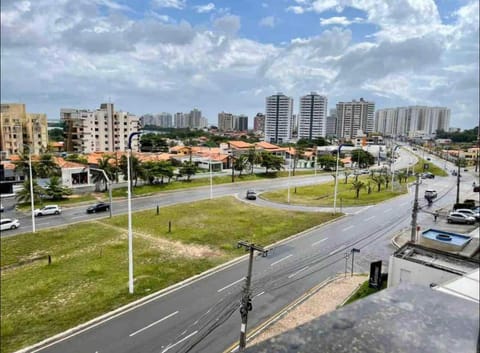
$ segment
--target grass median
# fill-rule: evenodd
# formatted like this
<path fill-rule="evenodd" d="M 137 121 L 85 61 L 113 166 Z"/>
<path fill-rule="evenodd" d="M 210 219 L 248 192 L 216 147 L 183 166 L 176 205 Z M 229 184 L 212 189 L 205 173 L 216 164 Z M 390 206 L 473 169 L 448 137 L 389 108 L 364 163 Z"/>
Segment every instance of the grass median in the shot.
<path fill-rule="evenodd" d="M 248 240 L 264 246 L 334 218 L 331 214 L 304 212 L 291 212 L 253 206 L 230 197 L 160 208 L 158 217 L 155 209 L 135 213 L 133 218 L 134 244 L 135 295 L 128 295 L 127 216 L 122 216 L 31 233 L 1 239 L 1 353 L 11 352 L 44 339 L 146 295 L 154 292 L 244 254 L 243 250 L 235 248 L 238 240 Z M 45 255 L 50 255 L 53 262 L 49 265 Z M 171 233 L 167 226 L 171 221 Z"/>

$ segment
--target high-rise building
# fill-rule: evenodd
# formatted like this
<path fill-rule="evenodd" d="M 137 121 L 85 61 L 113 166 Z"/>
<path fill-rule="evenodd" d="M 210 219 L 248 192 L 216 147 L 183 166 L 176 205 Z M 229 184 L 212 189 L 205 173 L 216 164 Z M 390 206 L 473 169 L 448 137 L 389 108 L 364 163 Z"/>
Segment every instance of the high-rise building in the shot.
<path fill-rule="evenodd" d="M 150 114 L 146 114 L 139 118 L 142 125 L 143 126 L 150 125 L 165 128 L 169 128 L 173 127 L 173 122 L 172 115 L 169 113 L 164 112 L 154 115 Z"/>
<path fill-rule="evenodd" d="M 130 134 L 139 130 L 139 118 L 132 114 L 121 111 L 115 111 L 113 103 L 103 103 L 96 111 L 62 108 L 60 112 L 61 119 L 65 124 L 64 128 L 65 140 L 65 151 L 70 152 L 81 153 L 125 151 L 128 146 L 128 138 Z M 132 139 L 132 150 L 138 151 L 138 139 Z"/>
<path fill-rule="evenodd" d="M 174 127 L 177 128 L 183 128 L 187 127 L 187 124 L 185 114 L 181 112 L 178 112 L 174 114 Z"/>
<path fill-rule="evenodd" d="M 228 131 L 233 131 L 234 129 L 234 118 L 233 114 L 224 112 L 222 112 L 218 114 L 218 127 L 219 131 L 225 132 Z"/>
<path fill-rule="evenodd" d="M 21 103 L 2 103 L 0 113 L 0 150 L 7 155 L 22 153 L 25 145 L 30 147 L 33 154 L 38 154 L 43 151 L 46 151 L 48 144 L 48 127 L 46 114 L 30 113 L 26 112 L 25 104 Z"/>
<path fill-rule="evenodd" d="M 377 110 L 375 114 L 375 130 L 380 133 L 389 136 L 427 137 L 434 137 L 437 130 L 441 130 L 448 131 L 450 122 L 450 109 L 443 107 L 409 106 L 405 107 L 389 108 Z"/>
<path fill-rule="evenodd" d="M 317 138 L 326 136 L 327 99 L 328 97 L 322 96 L 315 92 L 312 92 L 308 95 L 302 96 L 300 99 L 298 126 L 298 138 L 303 139 L 312 140 Z"/>
<path fill-rule="evenodd" d="M 375 103 L 366 101 L 362 97 L 359 101 L 354 100 L 351 102 L 341 102 L 337 103 L 337 122 L 336 131 L 337 137 L 349 140 L 359 135 L 360 132 L 367 133 L 373 132 L 374 128 L 374 115 Z"/>
<path fill-rule="evenodd" d="M 284 143 L 290 141 L 292 134 L 292 122 L 293 102 L 293 98 L 287 96 L 282 93 L 275 94 L 266 98 L 265 136 L 265 141 L 271 143 Z"/>
<path fill-rule="evenodd" d="M 247 131 L 248 129 L 248 117 L 244 115 L 238 115 L 240 116 L 235 116 L 235 130 L 238 131 Z"/>
<path fill-rule="evenodd" d="M 330 109 L 329 114 L 327 117 L 326 130 L 326 136 L 335 136 L 336 134 L 336 127 L 337 113 L 336 109 Z"/>
<path fill-rule="evenodd" d="M 265 129 L 265 115 L 261 113 L 257 113 L 255 117 L 254 118 L 254 131 L 257 132 L 261 132 L 263 133 Z"/>

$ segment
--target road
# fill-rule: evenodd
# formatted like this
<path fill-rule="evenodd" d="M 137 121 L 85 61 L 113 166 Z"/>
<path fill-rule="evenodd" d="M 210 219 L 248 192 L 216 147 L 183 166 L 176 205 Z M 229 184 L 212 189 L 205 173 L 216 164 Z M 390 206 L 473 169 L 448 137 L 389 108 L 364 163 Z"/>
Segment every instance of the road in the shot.
<path fill-rule="evenodd" d="M 133 309 L 99 322 L 93 326 L 46 347 L 33 351 L 44 352 L 89 352 L 93 353 L 152 352 L 160 353 L 173 352 L 221 352 L 238 339 L 240 329 L 239 300 L 244 277 L 247 271 L 246 259 L 167 292 L 151 297 L 149 301 Z M 256 326 L 317 284 L 333 274 L 345 271 L 345 252 L 349 252 L 353 247 L 360 249 L 360 253 L 355 256 L 355 271 L 368 271 L 370 261 L 383 260 L 385 265 L 393 249 L 390 244 L 391 235 L 395 232 L 409 226 L 413 199 L 413 192 L 373 206 L 349 210 L 348 215 L 337 221 L 306 232 L 291 240 L 272 247 L 267 257 L 256 256 L 254 263 L 253 284 L 253 310 L 249 316 L 249 327 Z M 148 208 L 157 203 L 164 205 L 207 198 L 204 188 L 158 196 L 154 199 L 145 198 L 135 200 L 135 209 Z M 450 205 L 455 196 L 455 177 L 423 180 L 420 189 L 420 196 L 426 188 L 435 188 L 440 194 L 434 204 L 435 208 Z M 246 185 L 224 185 L 215 188 L 215 196 L 244 192 Z M 332 180 L 331 176 L 295 178 L 295 186 L 325 179 Z M 418 222 L 424 228 L 433 223 L 433 216 L 427 212 L 420 212 Z M 270 181 L 261 185 L 266 191 L 271 188 L 286 187 L 287 180 L 278 180 L 274 187 Z M 68 210 L 61 216 L 52 218 L 67 217 Z M 71 210 L 72 215 L 81 210 Z M 121 210 L 119 203 L 117 213 Z"/>

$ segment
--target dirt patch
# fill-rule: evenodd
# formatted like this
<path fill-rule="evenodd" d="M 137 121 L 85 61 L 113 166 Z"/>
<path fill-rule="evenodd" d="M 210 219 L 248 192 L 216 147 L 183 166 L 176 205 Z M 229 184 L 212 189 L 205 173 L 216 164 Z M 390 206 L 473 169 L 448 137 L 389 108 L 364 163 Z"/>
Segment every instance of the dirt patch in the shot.
<path fill-rule="evenodd" d="M 296 327 L 306 323 L 336 309 L 345 299 L 368 278 L 365 276 L 349 276 L 345 278 L 343 276 L 338 278 L 321 289 L 305 301 L 294 308 L 277 321 L 272 324 L 265 330 L 248 342 L 250 346 L 261 342 L 283 333 Z"/>

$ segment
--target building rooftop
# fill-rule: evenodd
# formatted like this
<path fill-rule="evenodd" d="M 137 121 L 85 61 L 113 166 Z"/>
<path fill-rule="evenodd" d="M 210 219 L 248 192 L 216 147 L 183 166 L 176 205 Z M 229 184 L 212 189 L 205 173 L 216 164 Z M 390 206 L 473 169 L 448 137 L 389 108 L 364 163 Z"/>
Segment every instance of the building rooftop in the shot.
<path fill-rule="evenodd" d="M 479 318 L 478 303 L 476 303 L 423 286 L 402 283 L 402 285 L 383 290 L 364 299 L 355 302 L 268 340 L 248 348 L 246 353 L 265 353 L 269 352 L 284 353 L 310 352 L 335 353 L 369 353 L 373 352 L 406 353 L 473 353 L 478 351 Z"/>

